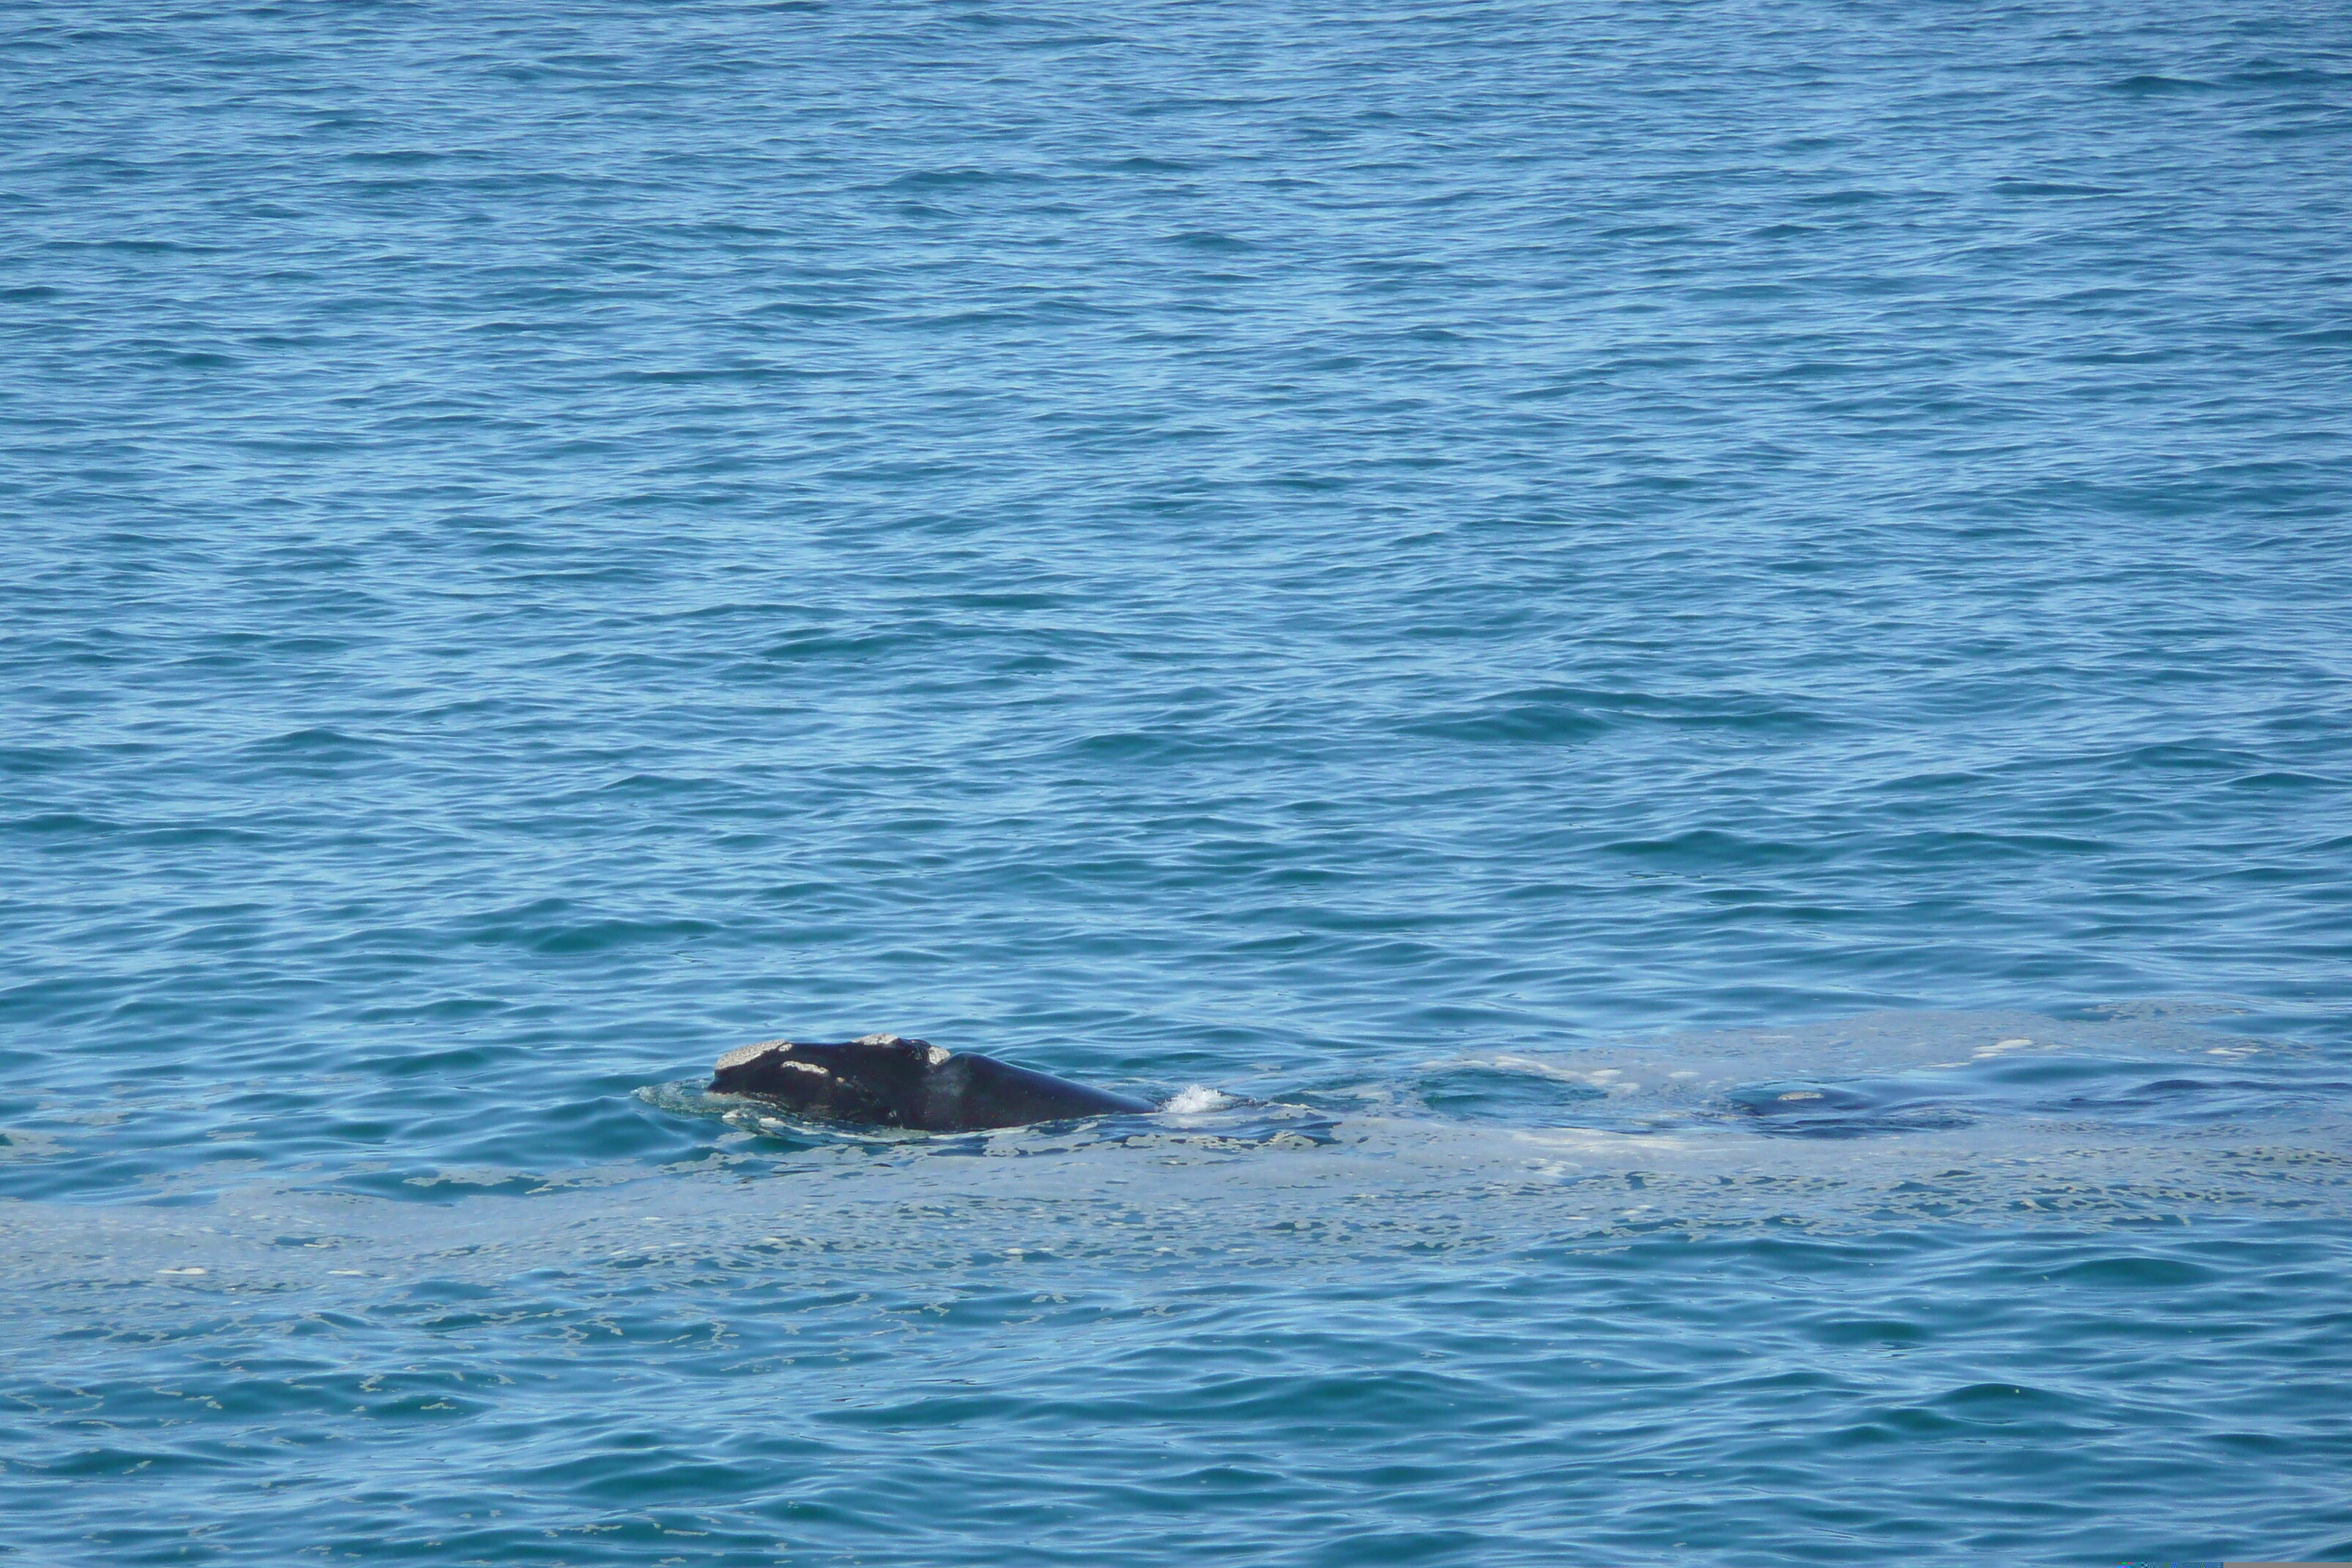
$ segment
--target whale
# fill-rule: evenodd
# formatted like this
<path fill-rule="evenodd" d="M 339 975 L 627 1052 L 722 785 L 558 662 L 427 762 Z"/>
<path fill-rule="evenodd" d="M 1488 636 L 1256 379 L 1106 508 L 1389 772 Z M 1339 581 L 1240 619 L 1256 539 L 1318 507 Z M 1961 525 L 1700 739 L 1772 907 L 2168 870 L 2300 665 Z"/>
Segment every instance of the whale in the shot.
<path fill-rule="evenodd" d="M 974 1053 L 951 1052 L 923 1040 L 873 1033 L 845 1043 L 807 1043 L 779 1039 L 740 1047 L 718 1058 L 708 1091 L 769 1100 L 803 1116 L 851 1124 L 936 1132 L 985 1130 L 1107 1115 L 1149 1112 L 1152 1105 Z"/>

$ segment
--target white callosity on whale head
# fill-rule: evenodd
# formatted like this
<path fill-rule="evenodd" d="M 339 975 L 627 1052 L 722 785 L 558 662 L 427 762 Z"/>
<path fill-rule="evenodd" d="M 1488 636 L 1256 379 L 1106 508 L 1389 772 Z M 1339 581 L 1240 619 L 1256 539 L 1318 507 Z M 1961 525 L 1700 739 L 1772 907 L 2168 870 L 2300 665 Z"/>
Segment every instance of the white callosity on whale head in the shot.
<path fill-rule="evenodd" d="M 789 1049 L 791 1042 L 783 1040 L 772 1040 L 738 1047 L 724 1054 L 715 1064 L 715 1070 L 721 1071 L 745 1065 L 773 1050 Z"/>
<path fill-rule="evenodd" d="M 855 1045 L 874 1047 L 922 1046 L 925 1049 L 927 1065 L 935 1068 L 944 1065 L 953 1054 L 944 1048 L 920 1041 L 914 1041 L 892 1033 L 875 1033 L 859 1037 L 850 1043 Z"/>
<path fill-rule="evenodd" d="M 830 1078 L 832 1075 L 828 1069 L 821 1066 L 809 1062 L 789 1059 L 776 1064 L 780 1067 L 800 1071 L 820 1077 Z"/>

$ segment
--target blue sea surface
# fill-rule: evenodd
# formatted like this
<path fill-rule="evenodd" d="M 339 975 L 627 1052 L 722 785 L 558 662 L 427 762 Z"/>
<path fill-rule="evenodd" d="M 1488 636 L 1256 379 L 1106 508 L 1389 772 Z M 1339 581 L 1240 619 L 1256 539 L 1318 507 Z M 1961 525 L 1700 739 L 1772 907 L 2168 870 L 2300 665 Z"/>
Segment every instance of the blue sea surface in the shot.
<path fill-rule="evenodd" d="M 2352 11 L 2312 3 L 1648 0 L 1402 4 L 794 0 L 28 0 L 0 16 L 0 1560 L 28 1564 L 1738 1564 L 2352 1558 Z M 873 1135 L 705 1092 L 711 1059 L 746 1041 L 887 1030 L 1066 1075 L 1171 1109 L 993 1134 Z"/>

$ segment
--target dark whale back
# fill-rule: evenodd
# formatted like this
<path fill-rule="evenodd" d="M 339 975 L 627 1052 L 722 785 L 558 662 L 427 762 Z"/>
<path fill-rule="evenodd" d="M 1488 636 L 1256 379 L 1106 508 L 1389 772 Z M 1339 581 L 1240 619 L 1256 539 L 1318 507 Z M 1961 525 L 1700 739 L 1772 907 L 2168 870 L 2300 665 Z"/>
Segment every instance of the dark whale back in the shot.
<path fill-rule="evenodd" d="M 749 1095 L 773 1100 L 801 1114 L 844 1122 L 933 1131 L 982 1130 L 1093 1116 L 1148 1111 L 1147 1103 L 981 1056 L 949 1052 L 920 1040 L 876 1034 L 842 1044 L 812 1044 L 778 1040 L 736 1049 L 719 1059 L 709 1089 L 713 1092 Z"/>

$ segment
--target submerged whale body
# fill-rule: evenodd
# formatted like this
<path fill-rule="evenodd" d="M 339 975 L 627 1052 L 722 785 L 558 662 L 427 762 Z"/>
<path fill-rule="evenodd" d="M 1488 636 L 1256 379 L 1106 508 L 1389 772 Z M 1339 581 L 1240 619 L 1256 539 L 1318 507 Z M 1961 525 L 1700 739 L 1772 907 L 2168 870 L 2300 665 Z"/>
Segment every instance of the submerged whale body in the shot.
<path fill-rule="evenodd" d="M 1101 1115 L 1149 1111 L 1149 1104 L 980 1056 L 950 1052 L 924 1041 L 879 1033 L 842 1044 L 809 1044 L 778 1040 L 740 1047 L 718 1059 L 709 1090 L 770 1100 L 803 1115 L 848 1123 L 931 1131 L 974 1131 Z"/>

